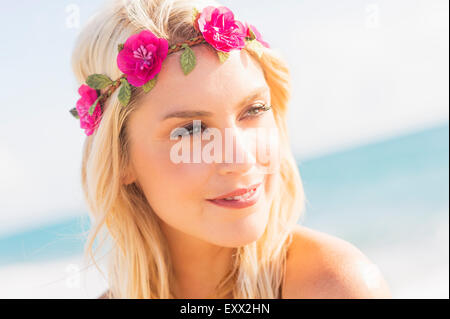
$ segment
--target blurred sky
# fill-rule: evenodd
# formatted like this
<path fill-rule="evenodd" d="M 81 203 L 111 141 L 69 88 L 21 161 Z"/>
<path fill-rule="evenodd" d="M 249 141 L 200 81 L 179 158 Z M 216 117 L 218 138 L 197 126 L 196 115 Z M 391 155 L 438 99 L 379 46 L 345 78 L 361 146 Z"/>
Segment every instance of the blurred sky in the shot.
<path fill-rule="evenodd" d="M 289 124 L 292 146 L 299 158 L 305 159 L 447 122 L 449 115 L 448 77 L 449 29 L 448 23 L 449 5 L 448 0 L 397 0 L 393 1 L 331 0 L 288 0 L 278 1 L 256 0 L 224 0 L 220 2 L 231 8 L 239 19 L 248 21 L 257 26 L 267 42 L 284 56 L 291 68 L 294 88 L 290 111 Z M 84 134 L 68 111 L 74 106 L 77 99 L 77 84 L 71 72 L 70 58 L 75 39 L 82 25 L 103 2 L 98 0 L 59 1 L 3 0 L 0 4 L 0 34 L 3 48 L 0 52 L 2 112 L 0 124 L 0 235 L 26 227 L 86 212 L 81 192 L 80 178 L 81 152 Z"/>

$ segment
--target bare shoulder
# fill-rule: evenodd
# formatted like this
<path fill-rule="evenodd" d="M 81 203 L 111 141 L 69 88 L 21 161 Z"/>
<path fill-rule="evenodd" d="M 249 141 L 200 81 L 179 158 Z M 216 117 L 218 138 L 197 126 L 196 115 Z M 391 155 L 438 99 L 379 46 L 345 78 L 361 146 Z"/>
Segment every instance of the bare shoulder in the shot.
<path fill-rule="evenodd" d="M 293 239 L 288 251 L 286 267 L 286 273 L 283 285 L 282 294 L 282 299 L 294 299 L 307 298 L 328 299 L 333 298 L 337 299 L 350 298 L 354 299 L 361 298 L 391 298 L 388 286 L 377 266 L 370 261 L 363 253 L 350 243 L 336 237 L 298 225 L 293 232 Z"/>

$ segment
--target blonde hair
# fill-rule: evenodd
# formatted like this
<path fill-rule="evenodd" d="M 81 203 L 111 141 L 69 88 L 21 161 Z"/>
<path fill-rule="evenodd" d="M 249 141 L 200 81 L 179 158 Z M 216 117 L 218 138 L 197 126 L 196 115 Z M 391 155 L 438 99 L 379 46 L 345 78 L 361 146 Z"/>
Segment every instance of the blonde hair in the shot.
<path fill-rule="evenodd" d="M 172 298 L 173 277 L 171 261 L 167 244 L 153 211 L 142 191 L 136 183 L 126 185 L 122 182 L 129 165 L 127 122 L 129 115 L 137 108 L 141 90 L 134 90 L 131 103 L 125 108 L 121 107 L 115 92 L 107 101 L 101 123 L 96 132 L 86 138 L 83 149 L 81 177 L 84 196 L 90 212 L 91 226 L 85 246 L 85 258 L 93 261 L 97 268 L 95 242 L 100 239 L 99 249 L 108 240 L 111 245 L 108 254 L 108 271 L 109 297 L 120 298 Z M 288 67 L 274 50 L 265 48 L 261 58 L 249 49 L 245 49 L 261 66 L 270 89 L 274 115 L 279 131 L 281 144 L 280 189 L 276 193 L 270 208 L 268 224 L 263 234 L 257 241 L 235 249 L 233 267 L 217 287 L 218 299 L 231 295 L 235 298 L 280 298 L 284 278 L 288 247 L 292 239 L 292 230 L 305 208 L 305 199 L 300 175 L 289 145 L 286 116 L 291 87 Z M 72 57 L 73 71 L 80 84 L 85 82 L 88 75 L 96 73 L 105 74 L 117 79 L 121 74 L 116 64 L 117 45 L 124 42 L 129 36 L 147 28 L 158 36 L 166 38 L 170 45 L 184 41 L 197 35 L 192 24 L 192 10 L 194 6 L 200 10 L 208 5 L 219 6 L 215 0 L 137 0 L 127 1 L 115 0 L 107 3 L 96 15 L 91 18 L 79 35 Z"/>

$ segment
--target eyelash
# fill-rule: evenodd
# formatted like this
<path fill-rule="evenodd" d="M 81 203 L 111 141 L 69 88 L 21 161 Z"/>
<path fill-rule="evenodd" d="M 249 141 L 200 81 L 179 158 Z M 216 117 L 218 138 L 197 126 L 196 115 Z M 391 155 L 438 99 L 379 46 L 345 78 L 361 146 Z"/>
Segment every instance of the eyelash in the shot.
<path fill-rule="evenodd" d="M 271 106 L 264 103 L 259 103 L 261 104 L 256 104 L 259 106 L 254 106 L 250 108 L 247 112 L 248 113 L 252 111 L 257 111 L 255 110 L 261 111 L 262 109 L 262 112 L 259 112 L 255 115 L 251 117 L 255 117 L 254 118 L 261 116 L 266 112 L 268 112 L 272 108 Z M 190 125 L 183 127 L 185 129 L 189 131 L 189 135 L 192 135 L 193 131 L 193 124 L 190 124 Z M 207 129 L 207 128 L 202 121 L 201 125 L 201 129 Z"/>

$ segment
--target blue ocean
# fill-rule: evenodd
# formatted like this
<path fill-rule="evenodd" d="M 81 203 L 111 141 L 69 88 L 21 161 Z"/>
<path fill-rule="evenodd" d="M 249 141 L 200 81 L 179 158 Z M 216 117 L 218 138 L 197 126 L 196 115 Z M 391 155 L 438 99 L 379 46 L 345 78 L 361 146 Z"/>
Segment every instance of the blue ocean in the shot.
<path fill-rule="evenodd" d="M 444 226 L 448 225 L 449 207 L 449 123 L 418 132 L 308 160 L 297 159 L 307 198 L 307 208 L 299 223 L 334 235 L 349 241 L 364 251 L 373 249 L 387 250 L 394 245 L 411 243 L 432 236 Z M 0 266 L 15 263 L 48 260 L 82 254 L 86 231 L 90 228 L 87 214 L 80 213 L 80 217 L 59 221 L 46 226 L 6 236 L 0 237 Z"/>

